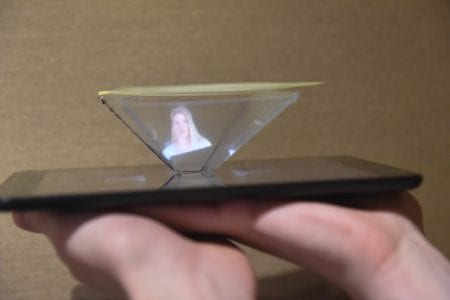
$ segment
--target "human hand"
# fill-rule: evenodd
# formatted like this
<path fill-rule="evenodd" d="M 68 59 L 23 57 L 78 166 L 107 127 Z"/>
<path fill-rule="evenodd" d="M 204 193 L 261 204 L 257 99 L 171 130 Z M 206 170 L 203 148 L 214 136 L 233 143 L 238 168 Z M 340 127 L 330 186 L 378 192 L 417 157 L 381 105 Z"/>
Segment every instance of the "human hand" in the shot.
<path fill-rule="evenodd" d="M 417 201 L 408 193 L 365 196 L 361 198 L 345 202 L 354 208 L 315 202 L 257 203 L 247 202 L 223 203 L 207 206 L 180 205 L 181 206 L 140 209 L 139 212 L 160 220 L 180 230 L 226 234 L 239 241 L 306 267 L 320 274 L 344 289 L 355 299 L 450 299 L 450 266 L 446 258 L 433 247 L 423 236 L 421 230 L 421 211 Z"/>
<path fill-rule="evenodd" d="M 65 214 L 41 212 L 14 212 L 13 217 L 16 225 L 26 230 L 46 235 L 53 245 L 58 255 L 67 266 L 74 277 L 88 285 L 120 299 L 253 299 L 255 291 L 255 282 L 251 266 L 240 250 L 223 238 L 213 237 L 199 241 L 183 236 L 158 222 L 142 216 L 127 213 L 83 214 Z"/>
<path fill-rule="evenodd" d="M 448 296 L 449 269 L 447 261 L 423 239 L 419 231 L 407 217 L 421 223 L 415 200 L 407 194 L 380 197 L 364 202 L 365 210 L 311 202 L 270 203 L 240 202 L 196 206 L 190 205 L 140 208 L 133 210 L 146 218 L 130 215 L 107 215 L 95 217 L 89 216 L 77 220 L 71 230 L 56 229 L 62 239 L 49 228 L 68 226 L 69 221 L 60 219 L 59 226 L 42 224 L 55 224 L 57 217 L 33 213 L 21 219 L 16 214 L 16 221 L 20 226 L 46 234 L 77 277 L 88 284 L 105 288 L 113 284 L 128 295 L 151 295 L 145 290 L 162 290 L 161 293 L 153 293 L 161 298 L 174 298 L 168 296 L 175 275 L 177 281 L 186 282 L 182 291 L 195 297 L 201 284 L 188 279 L 194 274 L 203 274 L 194 278 L 202 278 L 204 282 L 213 282 L 214 277 L 222 288 L 216 290 L 209 285 L 210 296 L 202 299 L 253 299 L 254 295 L 254 281 L 248 264 L 237 250 L 224 245 L 206 244 L 210 254 L 203 256 L 205 244 L 188 241 L 162 225 L 145 217 L 150 216 L 182 231 L 224 234 L 261 249 L 312 269 L 340 286 L 356 299 L 419 299 L 433 295 L 438 299 Z M 114 228 L 119 228 L 127 238 L 140 240 L 143 244 L 125 249 L 103 251 L 102 257 L 107 258 L 101 263 L 95 259 L 102 248 L 114 241 L 98 240 L 98 236 L 106 233 L 114 239 Z M 175 258 L 182 261 L 194 261 L 187 269 L 184 262 L 170 269 L 166 269 L 158 276 L 160 264 L 167 259 L 164 253 L 153 251 L 154 246 L 162 242 L 167 251 L 179 249 Z M 151 222 L 151 226 L 118 226 L 122 217 L 132 219 L 131 223 Z M 136 257 L 136 251 L 144 263 L 130 264 L 130 257 Z M 160 278 L 156 287 L 151 285 L 151 276 Z M 106 284 L 93 281 L 112 277 Z M 159 234 L 150 237 L 147 232 L 156 229 Z M 427 275 L 432 277 L 426 285 L 422 278 Z M 92 251 L 84 251 L 86 245 L 95 246 Z M 241 298 L 229 294 L 241 290 Z M 185 243 L 195 246 L 173 247 Z M 128 276 L 138 281 L 131 285 Z M 150 251 L 140 251 L 143 247 Z M 101 276 L 89 276 L 96 273 Z M 105 225 L 103 217 L 108 220 Z"/>

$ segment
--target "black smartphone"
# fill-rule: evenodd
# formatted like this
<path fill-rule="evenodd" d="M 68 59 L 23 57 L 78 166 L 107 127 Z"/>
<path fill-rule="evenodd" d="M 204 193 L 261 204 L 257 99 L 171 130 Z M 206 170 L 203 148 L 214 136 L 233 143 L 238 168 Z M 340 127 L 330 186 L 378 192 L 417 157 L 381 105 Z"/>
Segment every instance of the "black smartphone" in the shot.
<path fill-rule="evenodd" d="M 116 208 L 134 205 L 143 205 L 169 203 L 183 203 L 225 201 L 236 199 L 258 200 L 269 199 L 312 199 L 329 198 L 333 196 L 408 190 L 418 186 L 423 178 L 420 174 L 348 156 L 336 156 L 334 157 L 313 157 L 267 160 L 231 161 L 224 163 L 214 174 L 190 173 L 176 173 L 162 165 L 45 170 L 25 171 L 14 173 L 0 187 L 0 210 L 54 209 L 61 210 Z"/>

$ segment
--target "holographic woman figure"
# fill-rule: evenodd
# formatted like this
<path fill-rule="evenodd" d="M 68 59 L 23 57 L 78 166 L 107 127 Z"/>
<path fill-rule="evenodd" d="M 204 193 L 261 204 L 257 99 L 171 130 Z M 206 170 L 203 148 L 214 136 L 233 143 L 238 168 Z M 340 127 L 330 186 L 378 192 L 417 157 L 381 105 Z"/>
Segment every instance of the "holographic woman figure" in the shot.
<path fill-rule="evenodd" d="M 171 143 L 161 152 L 166 159 L 171 159 L 173 156 L 205 148 L 211 146 L 210 141 L 201 135 L 199 133 L 193 120 L 191 112 L 183 105 L 172 110 L 170 114 L 171 130 Z"/>

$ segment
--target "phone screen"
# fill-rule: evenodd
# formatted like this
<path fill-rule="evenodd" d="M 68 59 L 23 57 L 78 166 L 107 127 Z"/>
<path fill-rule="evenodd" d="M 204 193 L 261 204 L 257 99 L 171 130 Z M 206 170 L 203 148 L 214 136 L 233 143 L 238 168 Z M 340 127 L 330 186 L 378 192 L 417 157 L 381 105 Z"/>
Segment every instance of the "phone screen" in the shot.
<path fill-rule="evenodd" d="M 0 186 L 0 209 L 14 209 L 63 207 L 67 205 L 81 207 L 121 205 L 136 203 L 158 203 L 184 201 L 211 201 L 241 198 L 256 198 L 273 197 L 277 198 L 315 196 L 319 195 L 387 191 L 413 188 L 420 183 L 421 178 L 419 174 L 351 157 L 309 157 L 307 158 L 244 161 L 231 161 L 224 164 L 214 174 L 192 173 L 175 173 L 164 165 L 47 170 L 17 172 Z"/>

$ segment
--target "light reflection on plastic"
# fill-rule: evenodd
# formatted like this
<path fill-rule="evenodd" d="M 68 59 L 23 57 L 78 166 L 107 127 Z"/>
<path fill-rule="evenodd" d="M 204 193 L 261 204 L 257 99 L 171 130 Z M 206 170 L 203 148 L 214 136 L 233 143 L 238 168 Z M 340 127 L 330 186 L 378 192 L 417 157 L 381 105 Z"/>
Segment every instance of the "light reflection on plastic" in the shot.
<path fill-rule="evenodd" d="M 229 151 L 228 152 L 230 156 L 235 155 L 233 154 L 237 151 L 236 150 L 232 148 L 227 150 Z"/>
<path fill-rule="evenodd" d="M 105 182 L 117 183 L 118 182 L 126 182 L 130 181 L 139 182 L 146 182 L 146 177 L 143 175 L 139 175 L 135 176 L 123 177 L 105 178 Z"/>
<path fill-rule="evenodd" d="M 255 119 L 254 121 L 254 125 L 255 123 L 256 125 L 264 127 L 265 125 L 266 124 L 262 122 L 257 119 Z"/>
<path fill-rule="evenodd" d="M 240 170 L 234 170 L 232 171 L 233 175 L 240 177 L 241 177 L 258 174 L 269 173 L 273 172 L 273 170 L 265 169 L 267 170 L 262 169 L 264 170 L 254 170 L 250 171 Z"/>

